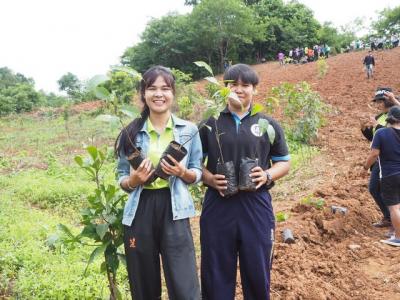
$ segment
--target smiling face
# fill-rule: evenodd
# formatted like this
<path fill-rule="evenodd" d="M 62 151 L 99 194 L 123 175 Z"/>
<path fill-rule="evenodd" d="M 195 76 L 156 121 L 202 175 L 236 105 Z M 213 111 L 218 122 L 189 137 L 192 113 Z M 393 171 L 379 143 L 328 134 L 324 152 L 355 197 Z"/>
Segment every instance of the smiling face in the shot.
<path fill-rule="evenodd" d="M 242 107 L 237 101 L 233 100 L 229 100 L 229 106 L 235 110 L 241 110 L 243 105 L 243 109 L 248 109 L 250 106 L 252 102 L 255 89 L 255 87 L 250 83 L 246 83 L 239 79 L 237 82 L 228 83 L 228 87 L 229 87 L 231 91 L 236 93 L 238 97 L 242 104 Z"/>
<path fill-rule="evenodd" d="M 144 97 L 147 105 L 152 113 L 159 114 L 164 114 L 170 110 L 173 102 L 174 96 L 174 92 L 172 86 L 168 85 L 163 76 L 159 75 L 153 83 L 147 87 L 146 86 Z"/>

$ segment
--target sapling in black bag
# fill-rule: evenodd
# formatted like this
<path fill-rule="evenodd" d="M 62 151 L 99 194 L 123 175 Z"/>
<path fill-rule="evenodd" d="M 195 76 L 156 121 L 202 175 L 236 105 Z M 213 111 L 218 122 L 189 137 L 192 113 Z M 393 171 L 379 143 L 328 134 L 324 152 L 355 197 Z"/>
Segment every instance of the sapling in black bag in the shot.
<path fill-rule="evenodd" d="M 259 165 L 258 163 L 258 159 L 244 158 L 241 159 L 239 174 L 239 190 L 246 191 L 256 191 L 257 182 L 252 182 L 252 178 L 249 175 L 251 174 L 251 170 Z"/>

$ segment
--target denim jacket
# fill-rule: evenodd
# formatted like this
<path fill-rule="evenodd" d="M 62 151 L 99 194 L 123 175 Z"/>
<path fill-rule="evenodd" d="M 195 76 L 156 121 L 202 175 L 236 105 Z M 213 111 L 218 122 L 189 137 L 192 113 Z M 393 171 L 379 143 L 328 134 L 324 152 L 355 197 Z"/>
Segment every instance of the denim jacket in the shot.
<path fill-rule="evenodd" d="M 175 141 L 182 144 L 193 136 L 193 138 L 183 146 L 189 151 L 182 161 L 186 167 L 196 173 L 196 179 L 194 183 L 201 181 L 202 171 L 201 161 L 203 156 L 200 137 L 197 131 L 197 127 L 192 123 L 181 119 L 172 114 L 173 126 L 173 135 Z M 190 194 L 186 183 L 180 177 L 169 176 L 169 185 L 171 192 L 171 196 L 173 220 L 183 219 L 195 216 L 195 210 L 192 198 Z M 136 213 L 141 193 L 144 185 L 140 185 L 130 192 L 124 210 L 122 223 L 127 226 L 131 226 Z M 118 179 L 119 184 L 130 175 L 130 165 L 124 153 L 120 153 L 117 169 Z M 150 139 L 147 129 L 147 121 L 137 135 L 135 141 L 136 146 L 141 148 L 143 152 L 147 156 Z"/>

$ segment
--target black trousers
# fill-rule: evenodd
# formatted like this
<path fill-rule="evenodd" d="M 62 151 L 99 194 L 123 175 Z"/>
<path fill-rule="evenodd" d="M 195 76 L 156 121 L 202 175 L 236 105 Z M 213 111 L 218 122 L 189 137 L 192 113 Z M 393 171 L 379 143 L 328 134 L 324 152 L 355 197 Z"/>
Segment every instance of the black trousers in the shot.
<path fill-rule="evenodd" d="M 135 300 L 146 300 L 161 299 L 161 283 L 160 260 L 161 255 L 164 274 L 170 300 L 195 300 L 200 299 L 200 289 L 197 275 L 194 246 L 190 226 L 189 219 L 172 221 L 171 197 L 169 189 L 160 189 L 158 190 L 143 190 L 132 226 L 124 226 L 124 241 L 127 264 L 128 274 L 132 297 Z"/>

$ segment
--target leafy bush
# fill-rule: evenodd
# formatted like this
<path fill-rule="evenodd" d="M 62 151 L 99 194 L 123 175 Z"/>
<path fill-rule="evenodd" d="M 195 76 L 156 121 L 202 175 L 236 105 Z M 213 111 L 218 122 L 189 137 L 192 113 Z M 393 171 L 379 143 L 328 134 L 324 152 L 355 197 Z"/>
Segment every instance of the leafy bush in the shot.
<path fill-rule="evenodd" d="M 38 107 L 41 103 L 42 99 L 39 93 L 35 91 L 32 85 L 25 83 L 8 87 L 0 91 L 0 115 L 5 115 L 11 113 L 18 113 L 31 111 L 34 107 Z"/>
<path fill-rule="evenodd" d="M 307 82 L 302 82 L 297 84 L 285 83 L 277 87 L 272 88 L 272 97 L 276 98 L 283 107 L 283 110 L 285 117 L 283 124 L 285 125 L 286 133 L 289 140 L 301 143 L 309 144 L 318 136 L 318 130 L 324 123 L 324 114 L 328 111 L 328 107 L 322 100 L 319 94 L 313 91 Z"/>

